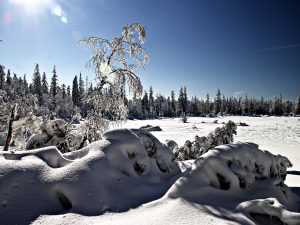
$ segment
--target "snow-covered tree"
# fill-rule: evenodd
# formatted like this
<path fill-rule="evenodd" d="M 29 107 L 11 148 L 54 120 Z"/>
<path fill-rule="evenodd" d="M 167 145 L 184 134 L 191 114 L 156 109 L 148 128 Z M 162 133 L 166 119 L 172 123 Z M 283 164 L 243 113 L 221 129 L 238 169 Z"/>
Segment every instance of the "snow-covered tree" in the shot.
<path fill-rule="evenodd" d="M 79 95 L 79 104 L 81 107 L 83 99 L 85 94 L 85 90 L 84 86 L 85 86 L 81 73 L 80 72 L 79 79 L 78 87 Z"/>
<path fill-rule="evenodd" d="M 37 95 L 38 103 L 41 106 L 43 103 L 43 94 L 42 89 L 41 76 L 39 70 L 39 64 L 36 64 L 36 65 L 33 76 L 33 94 L 36 94 Z"/>
<path fill-rule="evenodd" d="M 137 74 L 137 69 L 139 65 L 143 70 L 148 60 L 148 56 L 142 46 L 146 36 L 146 32 L 143 25 L 139 23 L 124 26 L 121 36 L 115 37 L 110 41 L 110 40 L 99 37 L 91 37 L 81 40 L 82 44 L 93 49 L 94 53 L 91 59 L 88 63 L 89 67 L 94 69 L 98 81 L 96 91 L 93 91 L 85 100 L 94 107 L 89 111 L 89 122 L 94 128 L 95 132 L 91 133 L 88 128 L 86 138 L 98 139 L 100 133 L 107 129 L 107 115 L 110 115 L 111 119 L 117 121 L 123 121 L 127 116 L 128 111 L 127 110 L 123 100 L 119 97 L 122 95 L 120 86 L 121 87 L 127 84 L 130 92 L 136 93 L 139 97 L 142 93 L 142 87 L 141 82 Z M 110 92 L 110 95 L 105 94 L 109 88 Z"/>
<path fill-rule="evenodd" d="M 149 106 L 149 101 L 147 92 L 145 91 L 144 95 L 141 101 L 142 110 L 145 117 L 147 117 L 149 113 L 150 109 Z"/>
<path fill-rule="evenodd" d="M 149 93 L 149 111 L 152 118 L 153 118 L 155 109 L 154 103 L 154 99 L 152 86 L 150 86 Z"/>
<path fill-rule="evenodd" d="M 222 102 L 220 89 L 218 89 L 217 92 L 215 100 L 214 105 L 215 114 L 217 114 L 221 112 L 222 106 Z"/>
<path fill-rule="evenodd" d="M 52 72 L 53 74 L 51 79 L 50 90 L 50 94 L 52 102 L 52 106 L 54 110 L 56 107 L 57 101 L 58 85 L 57 80 L 58 82 L 58 77 L 56 72 L 56 68 L 55 65 Z"/>
<path fill-rule="evenodd" d="M 79 106 L 80 106 L 80 99 L 79 88 L 77 75 L 76 75 L 73 80 L 72 89 L 72 100 L 74 104 L 74 105 Z"/>
<path fill-rule="evenodd" d="M 4 66 L 0 64 L 0 89 L 4 90 L 5 86 L 5 70 L 4 72 L 5 67 Z"/>
<path fill-rule="evenodd" d="M 46 76 L 46 74 L 44 71 L 42 78 L 42 92 L 45 94 L 49 94 L 49 87 Z"/>
<path fill-rule="evenodd" d="M 294 112 L 296 115 L 300 115 L 300 95 L 299 95 L 295 103 L 295 108 Z"/>
<path fill-rule="evenodd" d="M 172 116 L 176 116 L 176 105 L 175 94 L 173 90 L 171 93 L 171 108 Z"/>

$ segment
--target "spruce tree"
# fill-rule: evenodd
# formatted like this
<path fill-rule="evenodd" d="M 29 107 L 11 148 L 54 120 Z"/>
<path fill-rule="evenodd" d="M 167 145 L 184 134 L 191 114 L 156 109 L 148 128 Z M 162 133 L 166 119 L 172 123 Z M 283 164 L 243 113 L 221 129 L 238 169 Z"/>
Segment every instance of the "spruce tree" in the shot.
<path fill-rule="evenodd" d="M 149 104 L 148 95 L 146 91 L 145 90 L 144 96 L 143 96 L 141 104 L 142 104 L 142 110 L 144 114 L 144 116 L 147 116 L 149 112 Z"/>
<path fill-rule="evenodd" d="M 173 90 L 171 93 L 171 108 L 172 116 L 176 116 L 176 107 L 175 94 Z"/>
<path fill-rule="evenodd" d="M 186 86 L 184 86 L 183 93 L 183 109 L 182 107 L 184 115 L 186 115 L 186 114 L 188 110 L 188 100 Z"/>
<path fill-rule="evenodd" d="M 295 103 L 295 109 L 294 113 L 297 115 L 300 115 L 300 93 Z"/>
<path fill-rule="evenodd" d="M 65 99 L 66 97 L 66 88 L 65 84 L 62 84 L 62 99 Z"/>
<path fill-rule="evenodd" d="M 0 64 L 0 89 L 4 90 L 5 88 L 5 73 L 4 69 L 5 67 L 4 66 Z"/>
<path fill-rule="evenodd" d="M 178 103 L 178 109 L 180 114 L 184 112 L 183 109 L 184 111 L 184 95 L 183 88 L 181 87 L 179 92 Z"/>
<path fill-rule="evenodd" d="M 205 104 L 205 114 L 209 114 L 210 112 L 210 98 L 208 92 L 207 94 Z"/>
<path fill-rule="evenodd" d="M 153 117 L 154 109 L 154 102 L 153 91 L 152 86 L 150 86 L 149 93 L 149 110 L 152 117 Z"/>
<path fill-rule="evenodd" d="M 81 106 L 84 96 L 85 92 L 84 83 L 81 73 L 80 72 L 79 79 L 79 89 L 78 87 L 79 91 L 79 103 Z"/>
<path fill-rule="evenodd" d="M 42 92 L 45 94 L 49 94 L 49 88 L 45 72 L 44 71 L 42 78 Z"/>
<path fill-rule="evenodd" d="M 215 113 L 217 114 L 221 112 L 222 104 L 221 93 L 219 88 L 217 91 L 216 98 L 214 104 Z"/>
<path fill-rule="evenodd" d="M 6 80 L 6 84 L 8 90 L 10 88 L 12 84 L 12 80 L 10 70 L 9 68 L 7 73 Z"/>
<path fill-rule="evenodd" d="M 72 100 L 74 104 L 74 105 L 79 106 L 80 104 L 80 98 L 79 91 L 78 80 L 77 75 L 76 75 L 73 80 L 72 89 Z"/>
<path fill-rule="evenodd" d="M 29 90 L 28 83 L 27 84 L 26 74 L 24 74 L 23 79 L 23 86 L 25 95 L 27 95 Z"/>
<path fill-rule="evenodd" d="M 52 101 L 52 106 L 54 110 L 56 107 L 57 101 L 56 97 L 57 99 L 58 89 L 58 85 L 57 80 L 58 82 L 58 77 L 56 73 L 56 67 L 54 66 L 53 70 L 52 74 L 53 73 L 50 86 L 50 94 Z"/>
<path fill-rule="evenodd" d="M 70 97 L 71 95 L 71 89 L 69 85 L 68 84 L 67 91 L 67 96 Z"/>
<path fill-rule="evenodd" d="M 36 65 L 33 76 L 33 83 L 32 81 L 33 85 L 32 87 L 33 89 L 33 94 L 36 94 L 37 95 L 38 103 L 41 106 L 43 103 L 43 96 L 42 89 L 41 78 L 39 70 L 39 66 L 37 63 Z"/>

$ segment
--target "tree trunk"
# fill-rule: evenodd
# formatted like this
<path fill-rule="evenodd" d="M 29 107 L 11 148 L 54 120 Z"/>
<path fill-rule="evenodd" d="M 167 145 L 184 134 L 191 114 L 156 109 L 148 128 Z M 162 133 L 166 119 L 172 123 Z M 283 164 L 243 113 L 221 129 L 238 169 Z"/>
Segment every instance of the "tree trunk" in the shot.
<path fill-rule="evenodd" d="M 7 137 L 5 145 L 3 151 L 8 151 L 9 146 L 11 141 L 12 136 L 12 132 L 13 128 L 12 129 L 13 122 L 15 119 L 15 113 L 16 107 L 17 105 L 15 104 L 12 109 L 11 116 L 10 115 L 9 125 Z"/>

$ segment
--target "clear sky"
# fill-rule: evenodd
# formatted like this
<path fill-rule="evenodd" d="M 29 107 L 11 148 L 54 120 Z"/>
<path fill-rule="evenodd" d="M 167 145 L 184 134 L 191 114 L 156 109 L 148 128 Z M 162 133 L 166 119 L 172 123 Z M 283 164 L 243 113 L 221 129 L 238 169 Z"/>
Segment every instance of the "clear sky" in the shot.
<path fill-rule="evenodd" d="M 77 41 L 80 37 L 95 36 L 101 36 L 109 39 L 115 35 L 120 35 L 122 26 L 134 22 L 139 22 L 145 25 L 147 33 L 146 48 L 150 57 L 149 63 L 146 71 L 141 73 L 142 83 L 147 90 L 151 84 L 154 90 L 168 96 L 173 89 L 178 94 L 179 87 L 186 84 L 189 96 L 196 95 L 202 97 L 208 93 L 215 97 L 217 87 L 226 95 L 245 96 L 272 97 L 282 93 L 284 98 L 294 100 L 300 92 L 300 1 L 294 0 L 268 1 L 260 0 L 106 0 L 0 0 L 0 40 L 0 63 L 19 75 L 26 73 L 30 80 L 36 63 L 40 63 L 40 70 L 50 78 L 53 65 L 56 65 L 60 82 L 71 84 L 74 75 L 80 72 L 92 79 L 94 74 L 84 67 L 91 53 L 80 46 Z"/>

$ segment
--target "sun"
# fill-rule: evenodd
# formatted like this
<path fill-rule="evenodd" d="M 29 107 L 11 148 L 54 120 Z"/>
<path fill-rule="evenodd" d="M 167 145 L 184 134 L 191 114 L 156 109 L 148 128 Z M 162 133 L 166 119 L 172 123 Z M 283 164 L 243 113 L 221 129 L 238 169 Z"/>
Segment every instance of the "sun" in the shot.
<path fill-rule="evenodd" d="M 29 12 L 33 13 L 32 12 L 36 11 L 42 7 L 45 2 L 45 0 L 12 0 L 10 1 L 16 5 L 21 6 L 25 11 Z"/>

